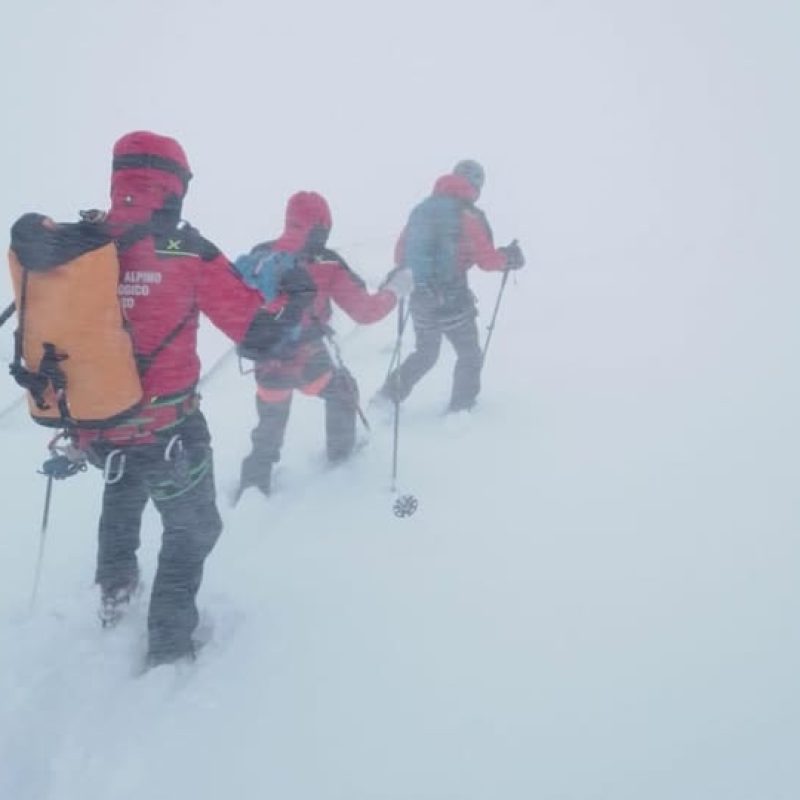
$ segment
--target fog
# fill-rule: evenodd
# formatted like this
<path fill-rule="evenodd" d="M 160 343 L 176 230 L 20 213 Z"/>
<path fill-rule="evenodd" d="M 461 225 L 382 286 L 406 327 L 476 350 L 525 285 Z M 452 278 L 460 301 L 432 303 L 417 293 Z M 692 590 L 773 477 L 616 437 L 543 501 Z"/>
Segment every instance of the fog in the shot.
<path fill-rule="evenodd" d="M 797 453 L 800 449 L 798 278 L 800 5 L 786 1 L 443 2 L 274 4 L 107 0 L 13 5 L 3 10 L 0 31 L 0 100 L 4 108 L 0 216 L 7 224 L 31 209 L 71 222 L 79 209 L 106 205 L 113 142 L 129 129 L 151 129 L 183 143 L 194 173 L 183 214 L 231 257 L 280 232 L 286 198 L 300 188 L 324 193 L 334 213 L 332 242 L 373 286 L 391 266 L 394 243 L 410 209 L 458 159 L 477 158 L 488 173 L 481 201 L 500 245 L 518 237 L 529 262 L 510 285 L 485 376 L 485 404 L 465 431 L 444 429 L 429 414 L 445 388 L 447 367 L 410 404 L 404 476 L 430 510 L 397 538 L 360 499 L 375 496 L 390 447 L 385 434 L 346 482 L 294 491 L 275 504 L 225 512 L 226 531 L 206 578 L 220 618 L 247 619 L 178 701 L 163 685 L 138 686 L 120 665 L 135 647 L 135 633 L 110 652 L 90 633 L 93 514 L 100 487 L 83 485 L 66 505 L 78 516 L 58 535 L 41 616 L 23 620 L 42 486 L 34 474 L 47 437 L 21 414 L 2 424 L 9 536 L 1 546 L 2 654 L 22 640 L 2 677 L 3 701 L 6 779 L 19 798 L 164 797 L 195 767 L 194 796 L 233 785 L 244 800 L 269 787 L 285 798 L 426 797 L 522 797 L 789 800 L 800 793 L 795 757 L 800 741 Z M 251 423 L 252 386 L 232 372 L 207 398 L 223 490 L 238 467 Z M 91 755 L 121 756 L 94 727 L 71 722 L 70 690 L 96 725 L 109 702 L 117 721 L 134 711 L 133 730 L 145 737 L 149 712 L 159 722 L 148 748 L 99 766 Z M 393 326 L 353 334 L 347 354 L 366 394 L 377 388 Z M 376 677 L 359 671 L 361 633 L 381 655 L 386 610 L 401 637 L 410 674 Z M 321 442 L 318 417 L 298 414 L 286 446 L 300 455 L 289 476 L 302 485 L 309 452 Z M 193 763 L 210 713 L 221 767 L 246 776 L 228 785 Z M 44 691 L 24 676 L 53 640 L 60 646 Z M 498 286 L 494 276 L 472 274 L 484 325 Z M 255 676 L 289 695 L 255 702 L 246 689 Z M 441 659 L 436 677 L 407 661 L 417 646 Z M 274 749 L 258 772 L 258 747 L 232 741 L 241 728 Z M 457 634 L 450 650 L 425 627 L 426 613 Z M 342 540 L 308 532 L 333 510 Z M 206 330 L 200 351 L 207 366 L 226 345 Z M 339 666 L 317 683 L 309 662 L 322 655 Z M 188 743 L 171 765 L 158 749 L 186 734 Z M 73 634 L 82 652 L 107 652 L 87 668 L 69 647 Z M 343 625 L 353 599 L 378 610 Z M 461 657 L 478 658 L 482 678 L 463 672 Z M 324 593 L 355 586 L 336 598 L 334 622 Z M 0 392 L 3 407 L 18 394 L 10 378 Z M 0 355 L 11 358 L 10 326 L 4 327 Z M 6 273 L 0 280 L 2 306 L 12 298 Z M 256 581 L 250 559 L 270 564 Z M 247 717 L 248 703 L 275 722 Z M 262 521 L 274 538 L 256 538 Z"/>

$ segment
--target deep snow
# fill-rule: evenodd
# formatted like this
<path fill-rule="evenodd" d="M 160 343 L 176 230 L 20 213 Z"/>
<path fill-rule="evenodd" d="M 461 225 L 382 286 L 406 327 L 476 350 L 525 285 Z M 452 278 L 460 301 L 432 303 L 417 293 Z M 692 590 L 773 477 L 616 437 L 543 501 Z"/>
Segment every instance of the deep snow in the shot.
<path fill-rule="evenodd" d="M 97 626 L 91 570 L 100 478 L 92 473 L 57 486 L 40 598 L 32 615 L 27 609 L 44 481 L 33 473 L 45 437 L 19 413 L 4 423 L 3 439 L 18 458 L 3 463 L 8 535 L 3 539 L 2 640 L 3 798 L 263 797 L 302 798 L 515 797 L 788 798 L 799 777 L 793 756 L 797 721 L 796 542 L 786 474 L 757 456 L 778 430 L 752 397 L 738 393 L 734 368 L 725 412 L 697 376 L 688 392 L 678 364 L 651 363 L 634 343 L 626 349 L 614 325 L 600 325 L 596 290 L 571 293 L 598 334 L 589 341 L 571 338 L 556 314 L 532 313 L 544 279 L 536 264 L 510 283 L 486 370 L 483 402 L 470 416 L 442 417 L 452 360 L 448 355 L 407 404 L 402 421 L 400 485 L 421 499 L 416 516 L 400 521 L 390 513 L 391 426 L 378 426 L 354 461 L 332 471 L 322 467 L 322 410 L 313 399 L 297 397 L 275 497 L 267 501 L 248 493 L 234 510 L 226 503 L 253 418 L 251 385 L 230 360 L 203 392 L 216 443 L 218 478 L 226 531 L 209 562 L 200 602 L 214 634 L 195 665 L 134 674 L 143 649 L 144 599 L 119 629 L 106 633 Z M 343 350 L 367 394 L 378 385 L 391 345 L 394 321 L 366 329 L 341 327 Z M 157 519 L 148 515 L 144 563 L 151 568 L 158 541 Z M 499 282 L 476 275 L 484 311 L 490 309 Z M 228 345 L 209 330 L 202 337 L 208 363 Z M 635 373 L 619 367 L 640 356 Z M 587 380 L 595 369 L 614 376 Z M 549 354 L 555 340 L 562 358 Z"/>

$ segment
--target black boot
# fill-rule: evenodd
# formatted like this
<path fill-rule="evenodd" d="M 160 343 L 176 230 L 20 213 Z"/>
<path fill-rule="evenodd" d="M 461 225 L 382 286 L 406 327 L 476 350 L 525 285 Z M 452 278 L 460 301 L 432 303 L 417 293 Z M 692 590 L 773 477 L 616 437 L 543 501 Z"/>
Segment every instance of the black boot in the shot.
<path fill-rule="evenodd" d="M 279 461 L 291 405 L 291 395 L 284 402 L 268 403 L 256 398 L 256 404 L 258 415 L 258 424 L 251 434 L 252 449 L 249 455 L 242 462 L 239 488 L 237 499 L 248 487 L 256 487 L 267 497 L 271 492 L 271 476 L 273 465 Z"/>
<path fill-rule="evenodd" d="M 179 663 L 193 663 L 197 658 L 197 649 L 193 642 L 187 649 L 179 652 L 149 650 L 145 659 L 145 669 L 148 670 L 163 665 Z"/>
<path fill-rule="evenodd" d="M 271 475 L 273 462 L 259 457 L 259 454 L 251 453 L 242 462 L 240 479 L 239 494 L 243 493 L 245 489 L 252 487 L 256 488 L 265 496 L 269 496 L 271 492 Z"/>
<path fill-rule="evenodd" d="M 114 627 L 122 619 L 132 600 L 138 593 L 140 587 L 138 570 L 137 574 L 123 584 L 114 586 L 101 586 L 101 604 L 98 614 L 101 623 L 104 628 Z"/>

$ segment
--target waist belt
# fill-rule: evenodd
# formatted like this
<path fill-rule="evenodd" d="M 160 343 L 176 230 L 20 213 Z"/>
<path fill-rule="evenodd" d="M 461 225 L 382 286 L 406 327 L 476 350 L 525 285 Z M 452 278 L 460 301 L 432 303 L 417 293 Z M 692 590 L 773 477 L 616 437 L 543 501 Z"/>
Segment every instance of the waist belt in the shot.
<path fill-rule="evenodd" d="M 146 444 L 155 442 L 160 435 L 169 432 L 199 408 L 200 396 L 196 391 L 194 386 L 190 389 L 168 395 L 154 396 L 140 410 L 138 414 L 118 426 L 100 431 L 96 431 L 97 435 L 91 438 L 95 441 L 106 441 L 115 445 L 136 444 Z"/>

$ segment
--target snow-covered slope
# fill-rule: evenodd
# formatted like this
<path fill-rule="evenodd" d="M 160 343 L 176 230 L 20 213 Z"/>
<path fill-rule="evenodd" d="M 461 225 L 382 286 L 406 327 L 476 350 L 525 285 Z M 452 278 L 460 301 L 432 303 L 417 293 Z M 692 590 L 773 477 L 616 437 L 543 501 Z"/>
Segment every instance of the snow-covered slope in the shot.
<path fill-rule="evenodd" d="M 400 447 L 400 487 L 420 498 L 418 514 L 402 521 L 390 512 L 391 426 L 376 425 L 368 444 L 350 463 L 331 471 L 322 464 L 322 405 L 297 397 L 273 499 L 247 494 L 234 510 L 227 502 L 254 417 L 251 378 L 239 376 L 231 359 L 204 388 L 205 406 L 215 434 L 218 480 L 226 531 L 209 561 L 200 603 L 210 641 L 193 667 L 164 667 L 136 677 L 143 646 L 145 597 L 117 631 L 103 632 L 96 622 L 91 560 L 101 480 L 93 473 L 56 487 L 40 595 L 35 610 L 28 609 L 44 480 L 34 474 L 46 437 L 19 412 L 3 419 L 5 514 L 0 591 L 1 796 L 23 800 L 50 798 L 280 798 L 789 797 L 782 788 L 798 784 L 793 755 L 797 729 L 797 545 L 783 466 L 767 458 L 777 423 L 736 378 L 736 366 L 717 358 L 714 387 L 725 386 L 726 404 L 705 384 L 700 362 L 675 347 L 652 351 L 666 297 L 617 304 L 611 319 L 602 288 L 572 282 L 582 265 L 563 265 L 562 278 L 545 278 L 535 263 L 509 285 L 487 365 L 482 403 L 472 414 L 443 418 L 452 358 L 448 352 L 404 410 Z M 391 348 L 394 321 L 368 328 L 340 326 L 343 351 L 367 395 L 378 386 Z M 149 574 L 158 545 L 158 519 L 148 513 L 143 560 Z M 475 281 L 486 322 L 499 282 L 478 274 Z M 208 365 L 228 346 L 208 330 L 202 342 Z M 572 329 L 577 318 L 596 335 L 584 339 Z M 626 335 L 635 319 L 640 337 Z"/>

